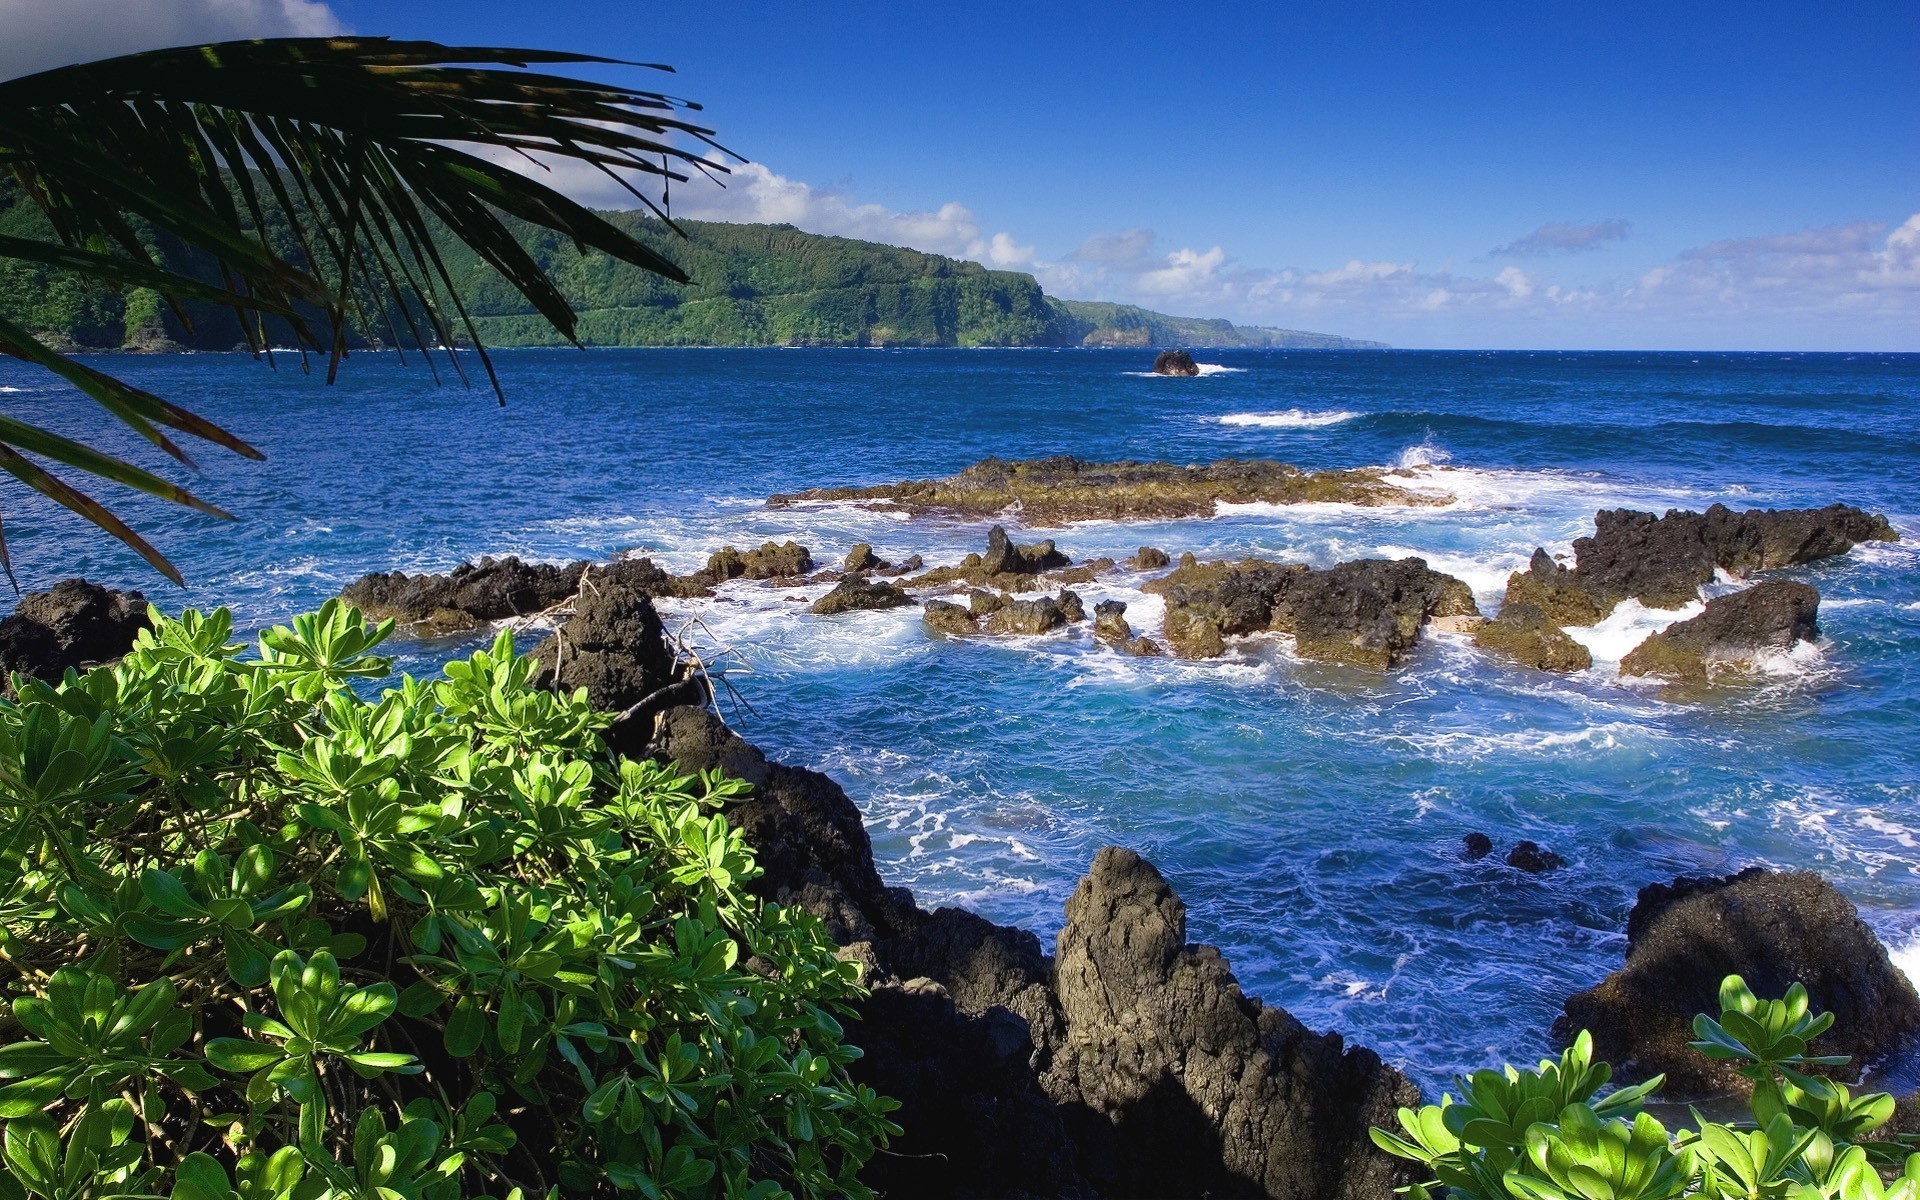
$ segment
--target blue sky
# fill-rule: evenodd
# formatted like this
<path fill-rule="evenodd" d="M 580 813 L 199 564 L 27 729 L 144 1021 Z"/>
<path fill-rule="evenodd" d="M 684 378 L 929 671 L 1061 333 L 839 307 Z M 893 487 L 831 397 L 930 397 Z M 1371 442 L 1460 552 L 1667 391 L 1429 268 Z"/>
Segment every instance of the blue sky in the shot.
<path fill-rule="evenodd" d="M 670 9 L 590 0 L 536 4 L 467 0 L 169 0 L 177 36 L 193 12 L 256 32 L 332 29 L 571 48 L 675 64 L 667 88 L 703 102 L 723 141 L 753 161 L 727 193 L 676 196 L 676 211 L 736 219 L 786 219 L 810 229 L 901 242 L 1033 272 L 1059 294 L 1134 301 L 1170 311 L 1378 338 L 1402 345 L 1920 349 L 1920 5 L 1480 4 L 1049 5 L 879 6 L 720 3 Z M 134 37 L 120 0 L 69 0 L 60 13 L 106 4 L 123 15 L 70 36 Z M 585 179 L 564 180 L 587 199 L 612 199 Z"/>

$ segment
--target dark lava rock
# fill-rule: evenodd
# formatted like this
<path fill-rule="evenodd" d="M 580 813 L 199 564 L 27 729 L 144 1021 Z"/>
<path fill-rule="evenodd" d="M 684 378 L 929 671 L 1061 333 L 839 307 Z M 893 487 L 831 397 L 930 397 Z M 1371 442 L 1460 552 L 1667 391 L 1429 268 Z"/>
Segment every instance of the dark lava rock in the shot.
<path fill-rule="evenodd" d="M 765 542 L 758 548 L 742 552 L 731 546 L 724 547 L 710 556 L 704 573 L 718 581 L 744 577 L 750 579 L 785 579 L 803 576 L 813 570 L 813 561 L 807 548 L 790 540 L 784 543 Z"/>
<path fill-rule="evenodd" d="M 1416 1088 L 1367 1049 L 1346 1047 L 1338 1036 L 1314 1034 L 1285 1012 L 1244 995 L 1217 948 L 1188 945 L 1185 907 L 1156 869 L 1130 850 L 1103 848 L 1068 902 L 1055 957 L 1056 989 L 1067 1032 L 1047 1079 L 1053 1095 L 1075 1095 L 1096 1122 L 1089 1139 L 1100 1152 L 1093 1180 L 1103 1194 L 1137 1196 L 1266 1196 L 1321 1200 L 1379 1200 L 1404 1180 L 1399 1169 L 1370 1145 L 1369 1127 L 1390 1124 L 1397 1106 L 1418 1104 Z"/>
<path fill-rule="evenodd" d="M 1156 357 L 1152 369 L 1153 374 L 1175 376 L 1196 376 L 1200 374 L 1199 368 L 1191 354 L 1187 350 L 1174 349 L 1161 351 Z"/>
<path fill-rule="evenodd" d="M 702 572 L 684 576 L 671 575 L 647 557 L 619 558 L 609 563 L 592 568 L 591 573 L 595 578 L 607 578 L 645 593 L 654 598 L 704 598 L 713 596 L 714 578 Z"/>
<path fill-rule="evenodd" d="M 924 606 L 923 621 L 928 630 L 952 636 L 970 636 L 980 631 L 975 618 L 966 607 L 951 602 L 936 599 L 927 601 Z"/>
<path fill-rule="evenodd" d="M 445 575 L 410 575 L 400 572 L 367 574 L 345 588 L 340 596 L 374 619 L 394 618 L 401 625 L 424 626 L 433 631 L 454 631 L 487 622 L 545 611 L 572 595 L 588 565 L 582 561 L 568 564 L 524 563 L 515 555 L 500 559 L 484 557 L 477 563 L 463 563 Z"/>
<path fill-rule="evenodd" d="M 77 578 L 60 581 L 47 591 L 25 593 L 10 616 L 0 621 L 0 681 L 16 672 L 57 683 L 69 668 L 78 670 L 118 660 L 131 649 L 139 632 L 150 626 L 145 596 L 137 591 L 118 591 Z"/>
<path fill-rule="evenodd" d="M 593 568 L 584 574 L 571 618 L 531 652 L 539 665 L 533 679 L 534 685 L 570 691 L 584 686 L 595 708 L 620 715 L 604 738 L 618 754 L 640 754 L 651 737 L 658 713 L 676 705 L 705 702 L 708 695 L 705 682 L 690 665 L 681 663 L 666 637 L 663 624 L 648 595 L 623 578 L 617 564 L 612 568 Z"/>
<path fill-rule="evenodd" d="M 987 633 L 1000 635 L 1011 634 L 1037 635 L 1068 625 L 1068 617 L 1058 602 L 1052 596 L 1028 600 L 1012 599 L 999 606 L 987 619 L 985 628 Z"/>
<path fill-rule="evenodd" d="M 1046 577 L 1047 581 L 1056 584 L 1080 584 L 1091 583 L 1101 575 L 1114 569 L 1117 564 L 1111 557 L 1101 557 L 1067 569 L 1049 572 Z"/>
<path fill-rule="evenodd" d="M 1095 609 L 1094 635 L 1097 640 L 1116 646 L 1123 646 L 1135 636 L 1124 616 L 1127 605 L 1123 602 L 1111 600 L 1097 602 Z"/>
<path fill-rule="evenodd" d="M 1119 647 L 1127 654 L 1136 657 L 1157 657 L 1164 656 L 1165 652 L 1160 645 L 1149 638 L 1142 636 L 1135 636 Z"/>
<path fill-rule="evenodd" d="M 1471 590 L 1462 581 L 1430 569 L 1423 559 L 1357 560 L 1324 571 L 1251 559 L 1237 563 L 1185 561 L 1181 567 L 1145 587 L 1167 599 L 1166 634 L 1182 657 L 1210 657 L 1224 651 L 1223 637 L 1271 630 L 1294 633 L 1302 657 L 1384 669 L 1398 663 L 1417 641 L 1422 626 L 1432 620 L 1477 617 Z"/>
<path fill-rule="evenodd" d="M 1789 649 L 1798 641 L 1814 641 L 1818 635 L 1817 617 L 1820 597 L 1816 589 L 1800 582 L 1765 581 L 1747 589 L 1712 599 L 1701 614 L 1652 635 L 1622 659 L 1619 670 L 1622 676 L 1651 675 L 1683 679 L 1704 679 L 1727 668 L 1750 667 L 1756 654 Z"/>
<path fill-rule="evenodd" d="M 986 459 L 944 479 L 910 480 L 874 486 L 822 488 L 768 498 L 770 508 L 808 501 L 854 501 L 878 510 L 920 515 L 943 514 L 976 519 L 995 519 L 1012 510 L 1029 526 L 1060 525 L 1083 520 L 1156 520 L 1212 516 L 1221 502 L 1259 502 L 1285 504 L 1324 502 L 1375 505 L 1437 506 L 1450 503 L 1453 497 L 1388 481 L 1387 467 L 1309 472 L 1277 461 L 1226 459 L 1206 464 L 1125 461 L 1091 462 L 1064 455 L 1032 460 Z"/>
<path fill-rule="evenodd" d="M 1635 1079 L 1667 1073 L 1666 1095 L 1678 1099 L 1746 1089 L 1748 1085 L 1728 1064 L 1712 1061 L 1689 1047 L 1695 1013 L 1719 1014 L 1718 989 L 1725 975 L 1740 974 L 1759 997 L 1778 998 L 1796 980 L 1807 988 L 1813 1008 L 1835 1013 L 1834 1028 L 1813 1042 L 1813 1053 L 1851 1055 L 1850 1073 L 1910 1052 L 1920 1040 L 1920 997 L 1843 895 L 1814 872 L 1775 872 L 1756 867 L 1725 878 L 1683 878 L 1642 888 L 1628 921 L 1626 964 L 1593 988 L 1569 998 L 1554 1032 L 1565 1040 L 1584 1027 L 1593 1034 L 1596 1058 L 1611 1061 L 1620 1077 Z"/>
<path fill-rule="evenodd" d="M 1516 573 L 1509 582 L 1508 600 L 1539 604 L 1557 624 L 1590 624 L 1604 617 L 1619 602 L 1632 597 L 1653 608 L 1677 608 L 1697 599 L 1699 587 L 1713 579 L 1717 568 L 1742 577 L 1756 571 L 1802 564 L 1845 553 L 1861 541 L 1897 541 L 1899 536 L 1884 517 L 1838 503 L 1818 509 L 1733 511 L 1718 503 L 1703 513 L 1672 509 L 1663 516 L 1623 509 L 1597 512 L 1594 535 L 1574 541 L 1575 567 L 1562 567 L 1537 550 L 1527 572 Z"/>
<path fill-rule="evenodd" d="M 895 585 L 881 580 L 870 580 L 860 575 L 849 575 L 842 579 L 833 590 L 811 604 L 809 611 L 817 615 L 832 615 L 849 611 L 890 609 L 914 604 L 913 597 Z"/>
<path fill-rule="evenodd" d="M 986 616 L 998 610 L 1013 598 L 1004 593 L 975 589 L 968 593 L 968 607 L 970 614 L 976 617 Z"/>
<path fill-rule="evenodd" d="M 892 565 L 877 555 L 869 543 L 857 543 L 848 553 L 843 564 L 843 571 L 849 573 L 885 571 Z"/>
<path fill-rule="evenodd" d="M 1140 570 L 1161 569 L 1170 565 L 1170 559 L 1164 551 L 1154 547 L 1143 546 L 1139 548 L 1131 560 L 1131 565 Z"/>
<path fill-rule="evenodd" d="M 1003 527 L 996 524 L 989 533 L 987 550 L 982 557 L 981 570 L 986 575 L 1009 574 L 1036 574 L 1069 566 L 1071 560 L 1057 549 L 1053 541 L 1048 540 L 1030 545 L 1016 545 L 1011 542 Z"/>
<path fill-rule="evenodd" d="M 1524 872 L 1538 874 L 1560 869 L 1566 865 L 1565 860 L 1557 853 L 1530 840 L 1519 841 L 1504 858 L 1507 865 Z"/>
<path fill-rule="evenodd" d="M 1078 623 L 1086 619 L 1084 604 L 1078 593 L 1063 588 L 1056 597 L 1057 604 L 1068 623 Z"/>
<path fill-rule="evenodd" d="M 1476 831 L 1469 833 L 1462 838 L 1462 858 L 1469 862 L 1479 861 L 1489 856 L 1493 850 L 1493 844 L 1489 836 L 1484 833 Z"/>
<path fill-rule="evenodd" d="M 1584 670 L 1592 666 L 1591 652 L 1549 619 L 1545 611 L 1538 604 L 1509 601 L 1501 610 L 1496 619 L 1481 625 L 1474 632 L 1475 643 L 1481 648 L 1534 668 L 1560 672 Z"/>

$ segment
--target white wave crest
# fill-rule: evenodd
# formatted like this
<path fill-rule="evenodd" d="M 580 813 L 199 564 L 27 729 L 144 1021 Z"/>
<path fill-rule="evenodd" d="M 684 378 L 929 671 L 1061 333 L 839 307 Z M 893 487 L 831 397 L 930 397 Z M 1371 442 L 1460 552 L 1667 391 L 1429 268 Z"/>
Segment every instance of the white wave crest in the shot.
<path fill-rule="evenodd" d="M 1313 411 L 1296 408 L 1277 412 L 1257 413 L 1235 413 L 1215 418 L 1218 424 L 1230 426 L 1246 426 L 1266 428 L 1316 428 L 1339 424 L 1358 418 L 1361 414 L 1347 410 Z"/>
<path fill-rule="evenodd" d="M 1227 374 L 1245 373 L 1247 369 L 1211 363 L 1196 363 L 1199 377 L 1206 377 Z M 1165 374 L 1149 371 L 1130 371 L 1122 373 L 1133 377 L 1156 378 L 1183 378 L 1184 376 Z"/>
<path fill-rule="evenodd" d="M 1394 465 L 1403 468 L 1419 468 L 1436 466 L 1450 461 L 1452 457 L 1450 452 L 1430 441 L 1403 448 Z"/>
<path fill-rule="evenodd" d="M 1705 608 L 1704 602 L 1697 601 L 1675 610 L 1649 608 L 1637 599 L 1622 601 L 1604 620 L 1592 626 L 1568 626 L 1566 631 L 1570 637 L 1588 648 L 1596 664 L 1615 668 L 1622 659 L 1650 636 L 1678 622 L 1699 615 Z"/>

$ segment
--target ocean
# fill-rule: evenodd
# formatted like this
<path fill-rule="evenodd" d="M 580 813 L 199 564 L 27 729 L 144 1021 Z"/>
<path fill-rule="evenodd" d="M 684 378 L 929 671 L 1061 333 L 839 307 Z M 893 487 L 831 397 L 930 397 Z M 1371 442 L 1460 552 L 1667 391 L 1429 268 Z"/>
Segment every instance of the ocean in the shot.
<path fill-rule="evenodd" d="M 16 574 L 31 589 L 73 574 L 145 592 L 163 607 L 230 605 L 245 629 L 286 618 L 369 570 L 441 571 L 483 553 L 560 560 L 641 551 L 684 573 L 718 546 L 795 538 L 832 565 L 856 542 L 939 565 L 983 546 L 990 522 L 901 518 L 838 505 L 767 510 L 767 494 L 947 474 L 987 456 L 1163 459 L 1271 457 L 1313 468 L 1382 465 L 1458 500 L 1430 509 L 1234 506 L 1206 519 L 1046 530 L 1076 560 L 1157 548 L 1314 563 L 1414 554 L 1469 583 L 1487 612 L 1536 546 L 1564 553 L 1602 508 L 1797 507 L 1843 501 L 1887 514 L 1905 539 L 1784 573 L 1820 588 L 1822 642 L 1771 662 L 1756 685 L 1681 698 L 1615 677 L 1619 657 L 1680 613 L 1629 605 L 1589 632 L 1593 670 L 1557 677 L 1486 658 L 1462 635 L 1429 634 L 1407 665 L 1385 675 L 1300 661 L 1280 636 L 1246 641 L 1215 662 L 1128 659 L 1093 643 L 1085 626 L 1037 638 L 951 642 L 927 636 L 914 609 L 813 618 L 793 593 L 738 581 L 713 600 L 664 604 L 670 625 L 727 666 L 728 719 L 774 756 L 830 772 L 863 807 L 883 874 L 930 906 L 954 903 L 1053 938 L 1065 899 L 1099 846 L 1124 843 L 1155 861 L 1188 903 L 1191 939 L 1221 945 L 1247 990 L 1401 1063 L 1431 1092 L 1457 1071 L 1546 1054 L 1560 1001 L 1618 966 L 1634 892 L 1650 882 L 1759 864 L 1818 870 L 1850 897 L 1899 959 L 1920 959 L 1920 355 L 1206 351 L 1201 378 L 1151 377 L 1149 351 L 596 350 L 499 352 L 507 405 L 381 355 L 355 355 L 332 388 L 282 354 L 275 370 L 241 356 L 116 357 L 97 364 L 226 424 L 269 454 L 263 465 L 200 446 L 198 491 L 242 518 L 229 525 L 100 486 L 189 576 L 185 591 L 9 480 L 0 502 Z M 29 367 L 0 362 L 0 410 L 162 461 L 75 394 Z M 1539 876 L 1459 853 L 1467 832 L 1543 843 L 1569 863 Z M 1087 600 L 1122 599 L 1135 628 L 1156 634 L 1160 604 L 1127 572 L 1078 589 Z M 402 668 L 427 674 L 478 640 L 401 644 Z"/>

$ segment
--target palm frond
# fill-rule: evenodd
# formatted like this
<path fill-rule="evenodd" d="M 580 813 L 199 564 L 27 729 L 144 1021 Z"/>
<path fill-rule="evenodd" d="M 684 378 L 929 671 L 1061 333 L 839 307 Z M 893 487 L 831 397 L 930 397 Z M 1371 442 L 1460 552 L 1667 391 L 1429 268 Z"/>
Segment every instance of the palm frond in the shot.
<path fill-rule="evenodd" d="M 669 215 L 629 178 L 649 177 L 662 187 L 721 170 L 712 131 L 687 119 L 700 106 L 667 94 L 577 79 L 538 68 L 596 65 L 664 67 L 561 52 L 346 37 L 259 40 L 177 48 L 76 65 L 0 82 L 0 162 L 49 221 L 52 241 L 0 236 L 0 255 L 119 286 L 153 288 L 186 323 L 188 300 L 231 310 L 256 356 L 269 348 L 268 320 L 289 331 L 297 346 L 326 354 L 330 380 L 349 348 L 349 330 L 447 356 L 464 379 L 456 345 L 471 344 L 497 396 L 500 381 L 431 236 L 435 222 L 466 244 L 576 345 L 575 313 L 505 222 L 514 217 L 678 282 L 688 279 L 669 259 L 546 184 L 493 158 L 581 161 L 609 174 L 656 214 Z M 173 567 L 103 507 L 20 456 L 22 450 L 207 511 L 218 510 L 124 462 L 16 421 L 0 422 L 0 467 L 114 534 L 177 581 Z M 192 462 L 162 429 L 190 434 L 256 458 L 258 453 L 226 429 L 63 355 L 21 327 L 0 318 L 0 351 L 53 370 L 169 455 Z M 177 240 L 210 263 L 209 278 L 194 278 L 157 263 L 149 243 L 155 233 Z"/>

